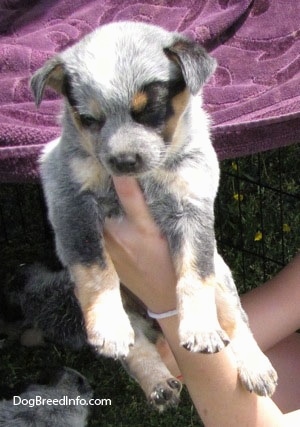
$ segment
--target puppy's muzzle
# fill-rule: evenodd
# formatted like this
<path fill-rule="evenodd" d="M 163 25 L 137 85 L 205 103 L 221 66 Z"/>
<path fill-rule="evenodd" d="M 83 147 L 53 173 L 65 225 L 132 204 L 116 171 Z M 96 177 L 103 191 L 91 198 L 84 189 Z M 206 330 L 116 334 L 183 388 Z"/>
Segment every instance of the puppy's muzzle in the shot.
<path fill-rule="evenodd" d="M 108 161 L 109 161 L 109 165 L 113 173 L 120 175 L 121 174 L 135 174 L 139 172 L 143 169 L 143 160 L 141 156 L 137 153 L 122 153 L 117 155 L 111 156 Z"/>

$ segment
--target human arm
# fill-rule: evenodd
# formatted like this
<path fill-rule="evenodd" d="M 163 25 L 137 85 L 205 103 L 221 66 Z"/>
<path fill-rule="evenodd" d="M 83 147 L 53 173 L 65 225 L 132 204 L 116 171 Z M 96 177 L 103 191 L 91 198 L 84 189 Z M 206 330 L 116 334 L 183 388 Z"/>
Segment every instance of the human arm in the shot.
<path fill-rule="evenodd" d="M 242 304 L 248 315 L 250 326 L 257 341 L 263 351 L 264 351 L 271 361 L 278 374 L 279 380 L 275 393 L 272 398 L 284 413 L 290 412 L 299 408 L 300 394 L 300 381 L 299 377 L 300 367 L 300 333 L 294 332 L 300 328 L 300 313 L 299 309 L 300 293 L 300 252 L 294 259 L 275 275 L 265 283 L 257 287 L 241 296 Z"/>
<path fill-rule="evenodd" d="M 126 213 L 126 217 L 123 222 L 109 221 L 105 233 L 107 246 L 123 283 L 127 286 L 154 312 L 164 312 L 173 309 L 176 305 L 176 295 L 175 291 L 176 279 L 166 240 L 153 222 L 137 184 L 132 178 L 117 178 L 115 182 L 115 186 Z M 237 372 L 233 356 L 229 347 L 217 354 L 207 355 L 191 353 L 182 348 L 179 344 L 178 333 L 178 320 L 176 316 L 158 321 L 173 352 L 184 378 L 193 402 L 206 426 L 218 427 L 235 426 L 285 426 L 285 420 L 277 406 L 269 398 L 259 397 L 244 390 L 237 380 Z M 299 425 L 299 421 L 294 425 Z"/>
<path fill-rule="evenodd" d="M 248 314 L 251 329 L 255 332 L 255 337 L 262 350 L 266 351 L 285 338 L 300 328 L 300 312 L 299 308 L 300 294 L 300 252 L 292 261 L 273 277 L 261 286 L 257 287 L 241 296 L 242 305 Z M 264 325 L 263 329 L 260 325 Z"/>
<path fill-rule="evenodd" d="M 203 422 L 206 427 L 234 427 L 247 426 L 252 427 L 261 426 L 265 427 L 270 426 L 274 427 L 285 426 L 285 421 L 281 412 L 271 399 L 259 397 L 255 393 L 250 393 L 243 388 L 238 380 L 235 359 L 229 346 L 217 354 L 198 354 L 189 352 L 179 345 L 178 332 L 178 317 L 173 317 L 159 321 L 162 330 L 168 341 L 183 376 L 190 395 L 197 410 Z M 294 425 L 290 423 L 290 427 Z"/>

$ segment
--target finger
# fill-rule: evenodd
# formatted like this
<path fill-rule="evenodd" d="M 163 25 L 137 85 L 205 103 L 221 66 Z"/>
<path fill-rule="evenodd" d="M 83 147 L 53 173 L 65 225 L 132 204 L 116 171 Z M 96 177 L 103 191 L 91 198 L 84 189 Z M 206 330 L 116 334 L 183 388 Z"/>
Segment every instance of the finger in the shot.
<path fill-rule="evenodd" d="M 144 196 L 136 179 L 129 177 L 113 177 L 114 185 L 120 201 L 122 205 L 128 220 L 138 225 L 146 225 L 146 223 L 148 228 L 152 224 L 154 225 L 152 217 L 150 213 L 147 205 L 145 201 Z"/>

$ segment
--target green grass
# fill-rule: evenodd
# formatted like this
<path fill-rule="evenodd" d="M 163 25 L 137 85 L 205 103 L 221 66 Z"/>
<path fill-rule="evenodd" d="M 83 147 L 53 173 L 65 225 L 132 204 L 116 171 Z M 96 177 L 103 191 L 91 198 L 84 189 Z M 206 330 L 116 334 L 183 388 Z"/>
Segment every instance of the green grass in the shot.
<path fill-rule="evenodd" d="M 243 292 L 256 286 L 272 275 L 293 257 L 300 248 L 300 200 L 299 196 L 300 146 L 294 146 L 236 160 L 229 160 L 222 163 L 222 176 L 219 194 L 216 206 L 216 232 L 221 252 L 232 269 L 240 291 Z M 183 391 L 180 406 L 163 414 L 158 414 L 148 407 L 143 394 L 136 383 L 130 379 L 118 362 L 96 356 L 89 350 L 74 352 L 52 345 L 42 348 L 29 349 L 14 344 L 0 351 L 0 398 L 11 396 L 14 390 L 21 390 L 22 383 L 35 382 L 47 367 L 68 366 L 78 370 L 88 378 L 94 390 L 94 397 L 111 399 L 111 406 L 96 407 L 92 413 L 89 422 L 89 427 L 108 426 L 161 426 L 202 426 L 186 390 Z M 52 253 L 51 239 L 45 223 L 45 216 L 40 209 L 41 197 L 39 189 L 34 185 L 0 185 L 0 242 L 1 252 L 0 281 L 5 281 L 9 273 L 20 263 L 48 259 Z"/>
<path fill-rule="evenodd" d="M 45 369 L 50 370 L 60 366 L 68 366 L 78 370 L 88 378 L 94 390 L 94 398 L 105 399 L 111 399 L 111 405 L 98 406 L 94 408 L 90 418 L 89 426 L 133 426 L 152 427 L 161 426 L 168 427 L 173 425 L 182 426 L 202 426 L 186 392 L 183 393 L 182 401 L 178 409 L 171 410 L 161 415 L 153 411 L 147 404 L 138 386 L 124 371 L 118 362 L 100 357 L 96 357 L 91 351 L 70 352 L 62 348 L 50 345 L 45 348 L 21 348 L 16 344 L 1 351 L 1 361 L 0 374 L 2 386 L 2 397 L 9 397 L 16 390 L 21 389 L 20 383 L 37 381 Z"/>

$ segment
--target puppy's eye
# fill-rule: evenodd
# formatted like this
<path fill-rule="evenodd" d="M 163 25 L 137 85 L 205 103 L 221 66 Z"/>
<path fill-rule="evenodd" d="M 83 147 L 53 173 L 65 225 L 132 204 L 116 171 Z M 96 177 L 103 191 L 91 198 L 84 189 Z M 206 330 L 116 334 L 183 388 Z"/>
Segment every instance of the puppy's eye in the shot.
<path fill-rule="evenodd" d="M 142 110 L 143 111 L 138 112 L 132 111 L 131 114 L 133 119 L 138 123 L 152 127 L 157 128 L 159 128 L 164 122 L 166 115 L 166 106 L 164 105 L 154 106 L 149 105 Z"/>
<path fill-rule="evenodd" d="M 96 118 L 90 115 L 81 114 L 79 115 L 81 123 L 83 127 L 91 130 L 94 131 L 100 130 L 103 126 L 105 122 L 105 119 L 103 118 Z"/>
<path fill-rule="evenodd" d="M 87 115 L 82 114 L 81 116 L 80 114 L 80 118 L 82 125 L 83 125 L 87 127 L 94 125 L 97 121 L 94 117 Z"/>

